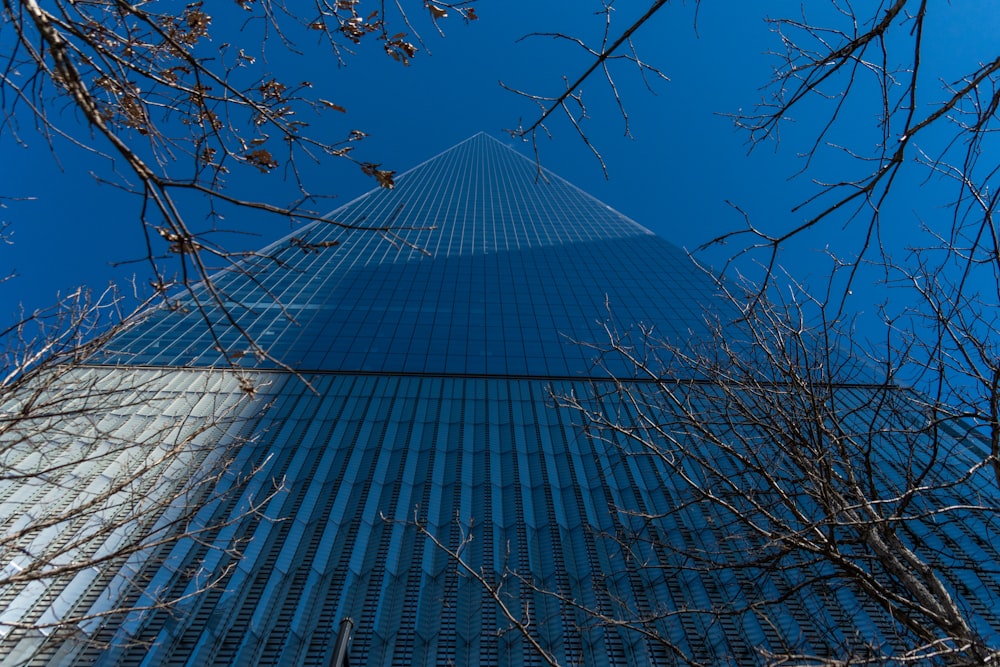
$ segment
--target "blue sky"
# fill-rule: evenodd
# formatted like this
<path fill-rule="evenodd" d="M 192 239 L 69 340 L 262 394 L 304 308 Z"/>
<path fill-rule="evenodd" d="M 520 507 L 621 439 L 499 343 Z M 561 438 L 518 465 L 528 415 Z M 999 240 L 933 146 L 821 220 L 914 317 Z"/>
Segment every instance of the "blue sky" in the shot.
<path fill-rule="evenodd" d="M 815 191 L 811 179 L 843 178 L 836 156 L 817 161 L 808 173 L 790 180 L 802 163 L 797 157 L 816 128 L 808 106 L 788 127 L 782 143 L 760 147 L 748 155 L 747 139 L 725 114 L 754 107 L 776 61 L 765 52 L 781 47 L 763 17 L 800 12 L 801 3 L 779 0 L 762 9 L 758 2 L 702 3 L 695 32 L 695 3 L 670 3 L 635 38 L 641 57 L 662 70 L 671 80 L 654 82 L 651 94 L 630 67 L 619 67 L 616 79 L 630 115 L 633 139 L 623 137 L 624 125 L 603 82 L 597 77 L 583 89 L 590 116 L 583 125 L 606 159 L 608 179 L 569 125 L 558 119 L 549 124 L 555 137 L 539 140 L 543 165 L 678 245 L 690 249 L 743 223 L 728 201 L 740 205 L 760 227 L 785 230 L 803 218 L 791 209 Z M 304 55 L 294 58 L 272 49 L 268 56 L 276 71 L 311 80 L 318 95 L 348 109 L 330 121 L 369 133 L 358 156 L 401 172 L 482 129 L 501 138 L 504 130 L 533 117 L 534 104 L 503 90 L 497 82 L 544 95 L 560 91 L 563 75 L 573 80 L 589 61 L 578 47 L 546 37 L 515 41 L 528 32 L 560 31 L 596 41 L 603 27 L 597 1 L 563 0 L 525 5 L 484 0 L 477 6 L 480 19 L 467 25 L 448 19 L 443 40 L 423 22 L 417 21 L 427 47 L 406 68 L 384 56 L 377 45 L 363 46 L 340 68 L 319 50 L 303 44 Z M 57 145 L 56 159 L 23 119 L 22 136 L 29 146 L 17 146 L 6 133 L 0 140 L 4 166 L 0 195 L 35 199 L 7 202 L 0 215 L 10 226 L 12 244 L 1 248 L 0 263 L 19 277 L 0 285 L 0 313 L 7 315 L 21 302 L 29 309 L 50 304 L 56 292 L 81 284 L 97 286 L 135 274 L 140 284 L 149 279 L 141 263 L 113 269 L 109 264 L 141 256 L 141 233 L 137 223 L 138 201 L 107 185 L 98 185 L 90 172 L 109 177 L 109 165 L 69 145 Z M 924 56 L 942 77 L 955 76 L 977 61 L 995 58 L 995 35 L 1000 33 L 1000 14 L 988 0 L 967 0 L 949 5 L 934 4 L 934 30 Z M 818 253 L 827 246 L 850 248 L 850 234 L 833 224 L 791 246 L 781 260 L 798 276 L 819 280 L 827 269 Z M 906 238 L 919 215 L 924 221 L 944 214 L 933 195 L 936 185 L 908 179 L 893 203 L 891 234 Z M 290 232 L 286 221 L 245 216 L 225 223 L 246 233 L 218 238 L 231 248 L 255 248 Z M 354 167 L 333 164 L 319 178 L 333 208 L 374 186 Z M 216 42 L 240 38 L 234 19 L 220 9 L 211 31 Z M 619 3 L 612 33 L 621 32 L 649 3 Z M 850 111 L 862 142 L 870 131 L 877 110 L 861 104 Z M 729 248 L 701 256 L 708 262 L 719 262 Z M 76 120 L 68 109 L 59 119 L 72 127 Z M 272 176 L 266 186 L 280 193 L 283 186 Z M 867 307 L 862 289 L 857 307 Z"/>

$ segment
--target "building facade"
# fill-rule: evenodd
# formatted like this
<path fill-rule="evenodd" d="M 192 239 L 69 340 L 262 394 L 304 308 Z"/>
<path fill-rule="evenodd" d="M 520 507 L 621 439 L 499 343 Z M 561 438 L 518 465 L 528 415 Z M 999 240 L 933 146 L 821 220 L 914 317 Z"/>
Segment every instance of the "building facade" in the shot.
<path fill-rule="evenodd" d="M 351 665 L 536 665 L 548 657 L 562 665 L 764 664 L 772 654 L 793 653 L 832 657 L 891 651 L 907 630 L 897 617 L 819 565 L 767 572 L 764 561 L 725 568 L 718 561 L 738 528 L 692 497 L 668 462 L 591 431 L 581 411 L 557 406 L 579 400 L 640 429 L 643 416 L 621 401 L 620 380 L 640 382 L 633 363 L 607 351 L 609 331 L 653 328 L 664 341 L 711 339 L 710 313 L 726 317 L 713 280 L 696 270 L 682 251 L 494 139 L 480 133 L 398 177 L 395 189 L 371 191 L 330 214 L 330 220 L 365 231 L 317 222 L 261 251 L 250 269 L 217 277 L 234 319 L 209 329 L 197 308 L 158 310 L 109 343 L 94 365 L 78 372 L 134 398 L 101 409 L 107 425 L 94 440 L 133 442 L 138 432 L 185 444 L 194 453 L 160 475 L 177 483 L 176 502 L 200 507 L 184 520 L 191 537 L 137 550 L 132 558 L 74 576 L 3 591 L 0 623 L 26 622 L 0 634 L 0 664 L 150 665 L 330 665 L 343 618 L 354 622 L 347 654 Z M 1000 571 L 960 566 L 970 561 L 999 563 L 998 546 L 970 520 L 912 531 L 913 544 L 931 544 L 944 578 L 965 602 L 976 631 L 997 641 Z M 0 486 L 8 525 L 58 496 L 42 481 L 34 488 Z M 168 511 L 110 532 L 107 539 L 174 529 Z M 141 465 L 113 445 L 114 456 L 72 473 L 84 480 L 105 479 L 112 465 Z M 94 616 L 71 633 L 31 628 L 73 614 Z M 843 389 L 844 410 L 863 411 L 872 397 L 864 386 Z M 190 489 L 197 472 L 223 457 L 227 473 Z M 957 431 L 944 439 L 977 461 L 977 445 Z M 244 366 L 257 389 L 248 397 L 226 358 Z M 47 548 L 56 535 L 34 536 L 28 551 Z M 267 349 L 270 358 L 255 358 L 246 336 Z M 100 616 L 123 601 L 134 612 Z M 709 391 L 690 401 L 716 408 Z M 803 586 L 802 571 L 813 572 L 814 582 Z M 156 497 L 158 484 L 135 497 Z M 85 425 L 61 435 L 69 443 Z"/>

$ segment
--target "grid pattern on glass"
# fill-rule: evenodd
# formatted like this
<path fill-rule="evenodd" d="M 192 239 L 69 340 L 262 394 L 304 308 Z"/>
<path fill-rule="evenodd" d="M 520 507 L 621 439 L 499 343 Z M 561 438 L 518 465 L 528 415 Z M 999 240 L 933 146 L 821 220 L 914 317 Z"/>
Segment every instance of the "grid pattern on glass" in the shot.
<path fill-rule="evenodd" d="M 795 571 L 692 567 L 683 550 L 714 550 L 734 537 L 717 509 L 696 501 L 663 462 L 584 438 L 567 413 L 546 407 L 549 391 L 586 393 L 588 383 L 509 379 L 324 375 L 310 378 L 316 393 L 293 379 L 277 389 L 278 396 L 259 431 L 265 435 L 244 456 L 266 462 L 262 477 L 285 477 L 286 489 L 260 516 L 248 517 L 230 532 L 247 538 L 244 557 L 216 595 L 194 597 L 177 610 L 137 615 L 136 623 L 123 623 L 120 636 L 98 637 L 111 642 L 112 650 L 82 654 L 79 664 L 118 665 L 200 664 L 327 665 L 340 619 L 348 615 L 357 622 L 350 657 L 352 665 L 524 665 L 536 659 L 517 632 L 496 633 L 504 624 L 483 588 L 418 533 L 411 523 L 415 515 L 437 538 L 454 547 L 470 524 L 473 538 L 463 553 L 470 566 L 499 579 L 508 567 L 543 590 L 555 591 L 589 606 L 628 614 L 661 613 L 662 619 L 649 625 L 703 664 L 762 664 L 760 648 L 832 655 L 843 646 L 891 646 L 895 636 L 892 617 L 845 585 L 801 587 Z M 507 578 L 504 590 L 516 610 L 528 605 L 538 639 L 564 664 L 645 666 L 676 664 L 662 644 L 596 624 L 585 614 Z M 974 523 L 915 524 L 914 544 L 953 585 L 977 601 L 969 616 L 994 640 L 1000 631 L 1000 578 L 992 571 L 963 565 L 968 560 L 998 562 L 997 545 L 976 536 Z M 226 568 L 225 554 L 193 543 L 175 551 L 149 584 L 168 591 L 191 567 Z M 891 486 L 911 461 L 887 442 L 877 483 Z M 863 420 L 871 397 L 860 390 L 845 390 L 844 407 Z M 661 544 L 632 543 L 632 560 L 614 536 L 648 535 L 654 530 Z M 746 607 L 767 597 L 775 602 L 762 615 Z M 129 648 L 127 630 L 150 643 Z M 814 575 L 828 574 L 817 564 Z"/>
<path fill-rule="evenodd" d="M 587 377 L 596 373 L 593 350 L 577 343 L 605 343 L 599 323 L 610 316 L 621 323 L 654 323 L 663 335 L 681 340 L 702 329 L 703 309 L 715 301 L 711 281 L 696 273 L 683 252 L 548 171 L 539 180 L 534 163 L 482 133 L 431 159 L 400 177 L 396 189 L 370 192 L 330 215 L 345 223 L 397 228 L 397 242 L 374 233 L 350 232 L 319 222 L 295 235 L 308 242 L 340 241 L 339 246 L 308 254 L 286 240 L 264 250 L 289 268 L 247 275 L 222 275 L 218 285 L 229 297 L 240 326 L 283 363 L 298 369 Z M 218 344 L 196 312 L 157 311 L 108 347 L 109 363 L 212 365 L 223 362 L 217 347 L 239 353 L 245 345 L 234 329 L 217 328 Z"/>
<path fill-rule="evenodd" d="M 317 254 L 280 242 L 265 250 L 292 267 L 289 271 L 219 278 L 244 326 L 283 361 L 303 369 L 378 372 L 304 375 L 308 382 L 277 372 L 256 398 L 263 414 L 240 424 L 255 433 L 234 455 L 250 481 L 243 495 L 201 508 L 223 526 L 213 541 L 185 541 L 157 559 L 120 570 L 120 581 L 145 583 L 145 596 L 191 593 L 194 575 L 224 575 L 223 587 L 185 599 L 179 608 L 116 619 L 77 650 L 80 665 L 327 665 L 340 618 L 351 616 L 357 623 L 350 662 L 374 665 L 526 665 L 540 662 L 516 632 L 497 633 L 505 624 L 487 594 L 408 523 L 414 516 L 451 547 L 461 539 L 460 521 L 474 532 L 464 554 L 472 567 L 502 578 L 505 568 L 591 607 L 624 605 L 631 613 L 686 612 L 654 621 L 655 631 L 704 664 L 760 664 L 760 649 L 794 647 L 806 653 L 832 652 L 840 643 L 891 646 L 896 635 L 893 617 L 846 587 L 802 586 L 790 571 L 690 567 L 677 546 L 710 552 L 733 537 L 722 515 L 692 498 L 664 462 L 588 438 L 567 412 L 552 410 L 551 392 L 601 396 L 607 410 L 640 424 L 636 415 L 600 382 L 551 378 L 599 375 L 587 348 L 567 341 L 600 341 L 602 319 L 652 324 L 666 337 L 688 338 L 701 327 L 702 308 L 714 302 L 712 282 L 695 274 L 682 252 L 554 176 L 537 183 L 534 164 L 485 136 L 477 136 L 413 169 L 393 192 L 371 192 L 333 214 L 346 222 L 397 225 L 399 234 L 431 252 L 430 256 L 372 234 L 351 234 L 317 223 L 296 236 L 343 243 Z M 529 610 L 538 639 L 565 665 L 669 665 L 677 660 L 661 643 L 595 623 L 581 612 L 510 578 L 504 584 L 515 608 Z M 974 564 L 1000 561 L 981 521 L 971 514 L 966 520 L 912 526 L 908 535 L 953 590 L 964 592 L 972 622 L 994 643 L 1000 630 L 1000 576 Z M 197 314 L 157 311 L 119 340 L 111 362 L 217 365 L 220 356 Z M 236 382 L 216 382 L 223 373 L 167 369 L 168 387 L 189 402 L 154 417 L 185 423 L 196 413 L 240 396 Z M 887 437 L 876 446 L 875 483 L 890 488 L 907 478 L 907 467 L 927 451 Z M 94 585 L 44 595 L 32 604 L 88 605 L 121 589 Z M 844 414 L 870 425 L 870 395 L 853 387 L 840 396 Z M 655 530 L 661 541 L 640 553 L 641 569 L 613 537 Z M 935 472 L 969 471 L 958 433 L 942 440 L 952 454 Z M 66 664 L 71 654 L 37 636 L 35 663 Z M 271 479 L 285 479 L 285 489 L 259 514 L 232 516 L 271 490 Z M 775 601 L 767 617 L 735 611 L 766 597 Z M 960 508 L 970 500 L 946 492 L 939 505 Z M 721 406 L 702 397 L 694 406 L 703 415 Z M 239 344 L 234 332 L 220 331 L 223 347 Z M 18 500 L 9 506 L 11 516 L 31 506 Z M 235 561 L 229 548 L 238 542 L 244 558 Z M 131 369 L 102 368 L 109 377 Z M 67 475 L 100 473 L 80 467 Z"/>

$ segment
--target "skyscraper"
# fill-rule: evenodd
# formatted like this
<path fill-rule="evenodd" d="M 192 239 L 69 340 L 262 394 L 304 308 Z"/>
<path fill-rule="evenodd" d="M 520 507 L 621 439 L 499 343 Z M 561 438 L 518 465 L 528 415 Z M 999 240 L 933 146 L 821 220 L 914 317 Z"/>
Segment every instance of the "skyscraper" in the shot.
<path fill-rule="evenodd" d="M 803 587 L 793 573 L 708 569 L 690 559 L 735 537 L 686 496 L 668 466 L 592 436 L 574 411 L 556 408 L 557 396 L 612 396 L 613 377 L 630 378 L 635 368 L 601 351 L 612 322 L 655 326 L 660 337 L 680 341 L 711 336 L 704 314 L 717 301 L 716 286 L 679 249 L 483 133 L 400 175 L 396 189 L 369 192 L 330 214 L 335 222 L 382 231 L 360 232 L 318 222 L 262 250 L 252 270 L 221 274 L 215 282 L 237 320 L 210 329 L 196 308 L 161 309 L 110 342 L 85 377 L 135 398 L 102 409 L 113 433 L 150 433 L 149 442 L 181 442 L 194 452 L 181 470 L 157 471 L 173 480 L 226 455 L 241 486 L 228 476 L 186 491 L 180 501 L 203 503 L 194 523 L 209 528 L 189 539 L 138 552 L 133 560 L 52 584 L 4 592 L 1 621 L 24 619 L 37 623 L 128 599 L 139 611 L 82 624 L 76 637 L 7 628 L 0 640 L 0 664 L 199 665 L 330 665 L 343 618 L 354 620 L 348 653 L 351 665 L 542 665 L 539 648 L 564 665 L 668 665 L 687 657 L 708 664 L 751 664 L 791 646 L 803 654 L 834 655 L 845 646 L 889 645 L 897 630 L 891 614 L 848 588 Z M 956 569 L 950 585 L 971 591 L 977 628 L 996 637 L 1000 573 L 968 576 Z M 967 527 L 948 524 L 936 540 L 966 557 L 1000 562 L 996 546 Z M 7 516 L 28 513 L 54 496 L 43 484 L 27 493 L 2 486 Z M 255 375 L 256 395 L 241 402 L 239 378 L 225 368 L 228 354 Z M 168 512 L 128 531 L 171 530 Z M 255 359 L 245 337 L 263 345 L 274 359 Z M 80 480 L 97 479 L 104 469 L 74 471 Z M 766 615 L 754 611 L 759 596 L 769 599 Z M 155 607 L 160 598 L 181 600 L 168 610 Z"/>

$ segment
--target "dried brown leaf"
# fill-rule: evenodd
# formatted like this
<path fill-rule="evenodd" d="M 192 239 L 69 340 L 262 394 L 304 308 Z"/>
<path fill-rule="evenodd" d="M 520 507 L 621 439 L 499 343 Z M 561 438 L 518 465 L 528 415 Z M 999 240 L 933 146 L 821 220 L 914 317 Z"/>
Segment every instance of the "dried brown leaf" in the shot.
<path fill-rule="evenodd" d="M 395 185 L 394 178 L 395 170 L 385 170 L 379 169 L 380 164 L 372 163 L 363 163 L 359 166 L 366 175 L 373 176 L 382 188 L 389 189 L 393 189 Z"/>
<path fill-rule="evenodd" d="M 328 107 L 334 110 L 342 113 L 346 113 L 346 109 L 342 106 L 329 101 L 324 99 L 320 99 L 319 102 Z"/>

